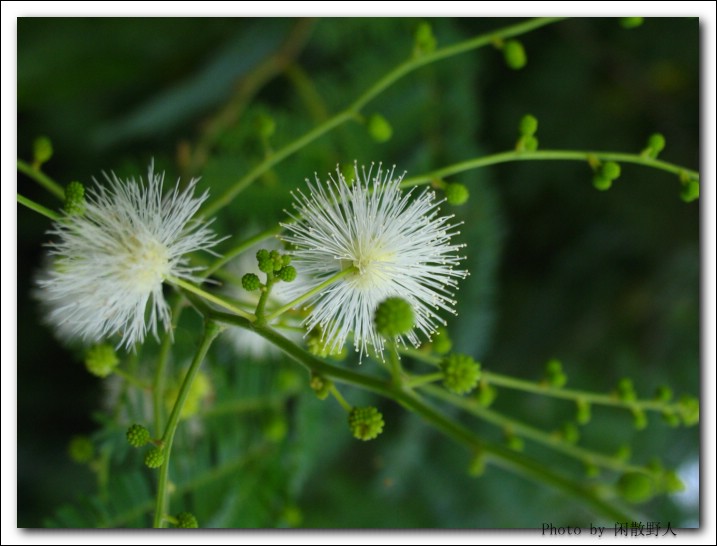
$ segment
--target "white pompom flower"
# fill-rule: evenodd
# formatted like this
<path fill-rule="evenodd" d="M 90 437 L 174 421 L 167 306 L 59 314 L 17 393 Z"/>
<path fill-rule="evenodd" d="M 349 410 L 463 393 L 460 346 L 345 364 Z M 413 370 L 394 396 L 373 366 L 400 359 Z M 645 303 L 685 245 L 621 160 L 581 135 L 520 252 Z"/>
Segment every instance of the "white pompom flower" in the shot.
<path fill-rule="evenodd" d="M 120 180 L 114 173 L 105 176 L 108 185 L 98 185 L 88 191 L 84 213 L 79 215 L 67 214 L 56 222 L 48 233 L 56 239 L 49 243 L 51 262 L 38 281 L 37 296 L 48 311 L 47 320 L 64 339 L 95 343 L 115 335 L 121 336 L 118 346 L 129 348 L 143 341 L 149 330 L 157 338 L 158 323 L 169 331 L 171 319 L 169 307 L 163 294 L 163 283 L 174 278 L 202 282 L 194 274 L 200 267 L 189 267 L 186 255 L 195 251 L 207 250 L 219 241 L 207 223 L 193 218 L 208 195 L 208 191 L 195 198 L 194 192 L 198 179 L 192 179 L 184 190 L 180 190 L 179 180 L 173 189 L 163 196 L 164 174 L 155 174 L 151 163 L 146 183 L 141 179 Z"/>
<path fill-rule="evenodd" d="M 438 315 L 439 310 L 455 313 L 453 296 L 458 279 L 467 277 L 468 272 L 456 268 L 464 258 L 457 253 L 464 245 L 451 243 L 452 238 L 459 233 L 451 222 L 453 216 L 441 216 L 435 192 L 427 189 L 414 198 L 412 189 L 403 193 L 400 186 L 403 176 L 394 177 L 394 168 L 384 172 L 380 164 L 372 176 L 373 165 L 367 170 L 354 165 L 354 180 L 349 184 L 339 169 L 323 184 L 317 175 L 315 185 L 308 180 L 308 195 L 300 190 L 293 194 L 296 216 L 290 214 L 295 222 L 282 224 L 288 232 L 282 239 L 293 246 L 293 264 L 303 277 L 289 287 L 295 297 L 308 292 L 346 269 L 352 270 L 307 300 L 310 311 L 305 321 L 307 329 L 320 328 L 326 348 L 333 352 L 340 349 L 351 334 L 354 346 L 361 358 L 371 348 L 382 356 L 385 341 L 374 326 L 374 314 L 379 303 L 390 297 L 399 297 L 409 301 L 415 313 L 415 327 L 395 340 L 416 346 L 420 343 L 417 331 L 428 339 L 445 320 Z"/>

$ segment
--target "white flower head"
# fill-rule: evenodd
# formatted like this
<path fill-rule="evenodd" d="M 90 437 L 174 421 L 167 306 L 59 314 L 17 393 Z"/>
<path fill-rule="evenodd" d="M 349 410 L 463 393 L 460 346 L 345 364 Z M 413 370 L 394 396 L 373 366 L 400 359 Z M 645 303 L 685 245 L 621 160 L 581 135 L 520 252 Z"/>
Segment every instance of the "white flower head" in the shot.
<path fill-rule="evenodd" d="M 195 198 L 194 192 L 198 179 L 192 179 L 184 190 L 180 190 L 178 181 L 173 190 L 163 195 L 164 174 L 154 174 L 153 162 L 149 167 L 147 181 L 121 180 L 113 173 L 105 176 L 108 186 L 97 185 L 88 191 L 84 215 L 67 215 L 55 223 L 48 233 L 57 239 L 49 245 L 52 262 L 39 280 L 37 296 L 48 309 L 48 321 L 62 337 L 94 343 L 116 334 L 122 336 L 119 345 L 128 348 L 143 341 L 148 330 L 156 337 L 159 321 L 167 331 L 170 326 L 170 309 L 163 295 L 163 282 L 172 277 L 201 282 L 193 273 L 201 268 L 189 267 L 186 255 L 197 250 L 207 250 L 219 241 L 206 223 L 192 218 L 208 196 L 207 192 Z"/>
<path fill-rule="evenodd" d="M 282 225 L 290 233 L 282 238 L 295 247 L 293 263 L 302 276 L 301 282 L 292 283 L 290 289 L 296 296 L 309 291 L 346 268 L 356 268 L 308 300 L 311 310 L 305 322 L 309 331 L 319 325 L 327 349 L 338 350 L 352 332 L 355 350 L 362 356 L 371 348 L 382 355 L 385 341 L 377 332 L 373 322 L 376 307 L 388 297 L 401 297 L 412 305 L 415 316 L 415 328 L 396 340 L 419 345 L 418 330 L 429 340 L 438 325 L 446 323 L 438 314 L 439 310 L 455 313 L 453 295 L 458 279 L 466 276 L 468 272 L 454 268 L 463 258 L 456 253 L 465 245 L 452 244 L 451 239 L 458 233 L 451 222 L 452 216 L 439 216 L 440 208 L 433 191 L 425 190 L 413 199 L 413 190 L 403 193 L 399 187 L 404 175 L 394 177 L 394 168 L 384 172 L 380 163 L 374 175 L 372 166 L 367 170 L 354 165 L 354 180 L 350 184 L 338 168 L 324 185 L 316 175 L 315 185 L 307 180 L 309 195 L 299 190 L 294 194 L 295 222 Z"/>

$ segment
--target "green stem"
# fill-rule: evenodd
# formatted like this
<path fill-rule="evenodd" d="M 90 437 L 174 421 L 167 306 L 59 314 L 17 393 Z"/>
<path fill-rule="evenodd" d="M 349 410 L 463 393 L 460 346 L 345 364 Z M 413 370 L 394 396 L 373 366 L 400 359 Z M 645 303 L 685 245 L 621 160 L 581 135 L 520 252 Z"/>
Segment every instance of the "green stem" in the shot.
<path fill-rule="evenodd" d="M 161 345 L 154 376 L 153 383 L 153 402 L 154 424 L 155 435 L 159 436 L 162 426 L 164 410 L 164 398 L 165 372 L 168 361 L 173 339 L 171 332 L 175 330 L 182 312 L 183 307 L 182 304 L 183 300 L 177 297 L 172 306 L 171 314 L 172 318 L 171 331 L 166 332 Z"/>
<path fill-rule="evenodd" d="M 314 288 L 266 316 L 266 322 L 270 321 L 320 292 L 338 280 L 358 270 L 354 266 L 340 271 L 331 277 L 330 277 Z"/>
<path fill-rule="evenodd" d="M 157 499 L 154 520 L 154 528 L 162 528 L 163 517 L 166 512 L 168 474 L 171 451 L 174 437 L 183 407 L 190 390 L 191 386 L 212 343 L 219 333 L 223 330 L 222 326 L 211 320 L 206 320 L 203 335 L 198 349 L 184 379 L 161 440 L 162 448 L 164 452 L 164 459 L 160 471 Z"/>
<path fill-rule="evenodd" d="M 60 200 L 65 201 L 65 192 L 61 185 L 54 181 L 40 170 L 30 165 L 19 159 L 17 161 L 17 169 L 21 172 L 37 182 Z"/>
<path fill-rule="evenodd" d="M 484 441 L 464 426 L 454 421 L 424 402 L 416 393 L 402 389 L 384 380 L 357 373 L 345 368 L 337 367 L 322 361 L 302 349 L 267 326 L 259 325 L 229 314 L 213 311 L 198 300 L 198 305 L 215 320 L 242 327 L 253 331 L 274 344 L 309 370 L 337 381 L 360 387 L 391 399 L 417 414 L 444 434 L 467 446 L 473 451 L 482 450 L 494 464 L 515 472 L 540 483 L 546 483 L 582 500 L 615 521 L 627 521 L 632 517 L 598 495 L 592 488 L 558 474 L 540 463 L 500 445 Z"/>
<path fill-rule="evenodd" d="M 434 397 L 450 403 L 485 421 L 504 429 L 513 431 L 517 434 L 533 441 L 549 447 L 581 461 L 586 464 L 594 464 L 621 472 L 637 472 L 649 474 L 649 470 L 635 465 L 630 465 L 619 459 L 605 455 L 567 443 L 555 435 L 548 433 L 482 406 L 474 399 L 456 396 L 439 387 L 432 385 L 423 385 L 422 390 Z"/>
<path fill-rule="evenodd" d="M 353 408 L 351 404 L 348 403 L 338 390 L 335 385 L 332 384 L 330 388 L 330 392 L 333 396 L 347 413 L 351 412 Z"/>
<path fill-rule="evenodd" d="M 60 220 L 61 215 L 41 205 L 18 193 L 17 194 L 17 202 L 34 211 L 54 221 Z"/>
<path fill-rule="evenodd" d="M 443 372 L 434 372 L 436 373 L 427 374 L 419 376 L 412 376 L 409 380 L 404 382 L 404 385 L 409 388 L 414 388 L 418 387 L 438 381 L 441 381 L 444 377 Z"/>
<path fill-rule="evenodd" d="M 470 170 L 497 164 L 519 161 L 558 160 L 579 161 L 586 162 L 595 158 L 601 161 L 614 161 L 626 163 L 631 163 L 662 170 L 677 175 L 685 174 L 692 178 L 699 179 L 699 173 L 665 161 L 644 157 L 638 154 L 592 151 L 554 150 L 540 150 L 536 151 L 509 151 L 464 161 L 421 175 L 405 179 L 400 186 L 404 188 L 427 184 L 434 180 L 453 175 Z"/>
<path fill-rule="evenodd" d="M 536 18 L 528 21 L 506 27 L 453 45 L 438 49 L 432 53 L 410 59 L 397 66 L 362 94 L 344 110 L 338 113 L 315 128 L 279 150 L 267 158 L 234 184 L 222 195 L 210 204 L 203 212 L 206 217 L 211 216 L 231 202 L 235 197 L 255 180 L 281 161 L 347 121 L 356 118 L 364 106 L 402 77 L 423 66 L 449 57 L 492 44 L 495 40 L 520 35 L 560 20 L 560 18 Z"/>
<path fill-rule="evenodd" d="M 196 286 L 182 279 L 174 277 L 167 277 L 165 280 L 171 284 L 173 284 L 189 292 L 197 295 L 204 299 L 213 303 L 240 316 L 253 321 L 255 317 L 251 314 L 235 306 L 212 294 L 207 292 Z"/>
<path fill-rule="evenodd" d="M 265 308 L 273 285 L 275 281 L 272 273 L 267 273 L 267 280 L 265 285 L 261 289 L 261 294 L 258 301 L 255 312 L 256 320 L 262 323 L 266 322 L 266 319 L 264 315 Z"/>

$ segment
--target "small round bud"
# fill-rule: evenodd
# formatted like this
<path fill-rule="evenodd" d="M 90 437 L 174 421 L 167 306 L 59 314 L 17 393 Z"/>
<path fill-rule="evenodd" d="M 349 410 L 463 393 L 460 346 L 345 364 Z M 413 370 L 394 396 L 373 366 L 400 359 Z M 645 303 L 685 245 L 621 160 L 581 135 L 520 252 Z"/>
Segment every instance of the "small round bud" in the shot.
<path fill-rule="evenodd" d="M 692 426 L 699 423 L 700 404 L 698 399 L 690 396 L 684 396 L 680 399 L 679 408 L 682 420 L 685 426 Z"/>
<path fill-rule="evenodd" d="M 620 446 L 615 454 L 615 458 L 619 460 L 624 462 L 628 462 L 632 455 L 631 449 L 629 445 L 624 444 Z"/>
<path fill-rule="evenodd" d="M 307 348 L 310 353 L 321 358 L 331 357 L 335 359 L 343 359 L 347 353 L 343 346 L 336 346 L 328 340 L 323 338 L 321 327 L 316 326 L 307 333 L 306 340 Z"/>
<path fill-rule="evenodd" d="M 617 395 L 619 399 L 625 402 L 634 402 L 637 398 L 637 397 L 632 380 L 626 377 L 621 379 L 618 383 L 617 390 Z"/>
<path fill-rule="evenodd" d="M 33 155 L 35 164 L 38 166 L 48 161 L 53 155 L 53 147 L 52 143 L 48 137 L 42 136 L 35 139 L 33 143 Z"/>
<path fill-rule="evenodd" d="M 391 339 L 408 332 L 413 328 L 415 319 L 413 310 L 410 304 L 404 299 L 397 297 L 389 297 L 379 304 L 375 312 L 374 319 L 374 323 L 378 332 L 386 338 Z"/>
<path fill-rule="evenodd" d="M 188 512 L 184 512 L 177 514 L 176 519 L 177 522 L 176 525 L 177 528 L 198 528 L 198 522 L 195 516 Z"/>
<path fill-rule="evenodd" d="M 288 424 L 285 416 L 280 413 L 275 413 L 264 426 L 263 429 L 264 434 L 267 440 L 271 442 L 278 443 L 282 441 L 286 436 L 288 431 Z"/>
<path fill-rule="evenodd" d="M 72 181 L 65 187 L 65 196 L 64 211 L 70 216 L 80 216 L 84 213 L 86 205 L 85 198 L 85 188 L 80 182 Z"/>
<path fill-rule="evenodd" d="M 562 427 L 560 432 L 562 437 L 567 443 L 572 444 L 577 444 L 580 438 L 580 433 L 579 429 L 575 423 L 569 421 L 565 423 Z"/>
<path fill-rule="evenodd" d="M 284 254 L 286 255 L 282 255 L 282 266 L 285 266 L 283 267 L 290 265 L 290 264 L 292 260 L 292 256 L 288 254 Z"/>
<path fill-rule="evenodd" d="M 699 198 L 700 192 L 700 184 L 695 180 L 691 180 L 682 187 L 680 196 L 683 201 L 687 203 L 694 201 Z"/>
<path fill-rule="evenodd" d="M 600 174 L 596 174 L 593 178 L 593 185 L 596 189 L 601 191 L 605 191 L 611 188 L 612 184 L 612 180 L 605 177 Z"/>
<path fill-rule="evenodd" d="M 87 370 L 94 375 L 102 378 L 106 377 L 112 373 L 114 369 L 119 363 L 117 356 L 114 349 L 111 345 L 103 344 L 93 346 L 88 350 L 85 357 L 85 365 Z"/>
<path fill-rule="evenodd" d="M 374 114 L 369 117 L 367 127 L 370 135 L 374 141 L 382 143 L 391 139 L 393 132 L 392 126 L 390 124 L 381 114 Z"/>
<path fill-rule="evenodd" d="M 635 472 L 627 472 L 621 476 L 616 485 L 618 493 L 627 501 L 631 503 L 642 503 L 648 501 L 654 494 L 654 481 L 652 477 L 646 474 Z"/>
<path fill-rule="evenodd" d="M 145 465 L 150 468 L 157 468 L 161 466 L 164 462 L 165 456 L 162 450 L 158 448 L 154 448 L 146 453 L 144 461 Z"/>
<path fill-rule="evenodd" d="M 638 27 L 642 25 L 644 21 L 643 17 L 622 17 L 619 21 L 621 26 L 626 29 L 630 29 Z"/>
<path fill-rule="evenodd" d="M 370 406 L 368 407 L 356 407 L 351 410 L 349 414 L 348 421 L 350 429 L 355 438 L 365 441 L 375 439 L 382 431 L 385 423 L 382 414 L 374 407 Z"/>
<path fill-rule="evenodd" d="M 521 138 L 522 144 L 522 149 L 526 151 L 537 151 L 539 142 L 536 136 L 526 136 Z"/>
<path fill-rule="evenodd" d="M 660 133 L 653 133 L 648 139 L 647 146 L 652 150 L 654 154 L 652 157 L 656 157 L 665 147 L 666 143 L 665 137 Z"/>
<path fill-rule="evenodd" d="M 471 391 L 477 386 L 480 375 L 480 364 L 471 357 L 467 355 L 453 353 L 447 356 L 443 359 L 440 365 L 444 375 L 443 384 L 446 389 L 456 394 L 465 394 Z"/>
<path fill-rule="evenodd" d="M 608 161 L 601 166 L 600 173 L 603 177 L 611 181 L 617 179 L 620 175 L 621 169 L 618 163 L 612 161 Z"/>
<path fill-rule="evenodd" d="M 489 407 L 494 402 L 498 395 L 497 390 L 491 385 L 487 383 L 483 382 L 480 386 L 478 390 L 478 400 L 480 404 L 484 407 Z"/>
<path fill-rule="evenodd" d="M 90 462 L 94 456 L 94 446 L 91 440 L 86 436 L 74 436 L 70 441 L 68 447 L 68 454 L 73 461 L 80 464 L 84 464 Z"/>
<path fill-rule="evenodd" d="M 288 265 L 283 267 L 277 272 L 276 276 L 281 280 L 285 282 L 290 282 L 296 279 L 297 273 L 296 268 L 290 265 Z"/>
<path fill-rule="evenodd" d="M 681 492 L 685 490 L 685 485 L 676 473 L 672 469 L 664 472 L 662 476 L 663 488 L 668 494 L 677 493 Z"/>
<path fill-rule="evenodd" d="M 258 262 L 264 261 L 270 258 L 270 254 L 268 250 L 266 249 L 259 249 L 256 254 L 257 263 Z"/>
<path fill-rule="evenodd" d="M 567 376 L 563 371 L 561 362 L 556 359 L 552 359 L 546 363 L 545 379 L 549 386 L 556 388 L 562 388 L 567 382 Z"/>
<path fill-rule="evenodd" d="M 678 427 L 680 424 L 680 420 L 677 414 L 673 412 L 669 411 L 663 411 L 661 414 L 664 421 L 668 426 L 673 427 Z"/>
<path fill-rule="evenodd" d="M 274 268 L 274 263 L 271 255 L 267 249 L 261 249 L 257 252 L 256 256 L 259 270 L 265 273 L 269 273 L 273 272 Z"/>
<path fill-rule="evenodd" d="M 520 135 L 525 136 L 530 136 L 534 135 L 537 131 L 538 127 L 538 122 L 537 118 L 532 115 L 528 114 L 520 119 L 519 130 Z"/>
<path fill-rule="evenodd" d="M 319 399 L 323 400 L 327 398 L 333 384 L 330 380 L 326 378 L 316 374 L 312 374 L 310 381 L 310 387 L 314 392 Z"/>
<path fill-rule="evenodd" d="M 147 444 L 150 440 L 150 434 L 147 428 L 139 424 L 134 424 L 130 426 L 126 433 L 126 437 L 129 444 L 133 447 L 138 448 L 143 446 Z"/>
<path fill-rule="evenodd" d="M 435 50 L 437 43 L 436 39 L 433 33 L 431 25 L 427 22 L 423 21 L 417 26 L 414 38 L 414 56 L 419 56 L 431 53 Z"/>
<path fill-rule="evenodd" d="M 516 40 L 509 40 L 504 43 L 503 50 L 504 58 L 507 65 L 512 69 L 517 70 L 523 68 L 527 62 L 527 58 L 524 47 L 520 41 Z"/>
<path fill-rule="evenodd" d="M 636 430 L 643 430 L 647 427 L 648 423 L 647 415 L 643 410 L 639 409 L 632 409 L 633 419 L 633 425 Z"/>
<path fill-rule="evenodd" d="M 505 440 L 508 448 L 514 451 L 521 452 L 524 450 L 524 441 L 521 437 L 511 434 L 506 434 Z"/>
<path fill-rule="evenodd" d="M 283 258 L 281 254 L 276 250 L 272 250 L 270 254 L 270 258 L 273 266 L 273 271 L 279 271 L 283 266 Z"/>
<path fill-rule="evenodd" d="M 263 139 L 267 140 L 273 136 L 276 130 L 276 122 L 273 117 L 266 114 L 260 114 L 255 120 L 255 126 L 259 134 Z"/>
<path fill-rule="evenodd" d="M 259 289 L 261 285 L 260 279 L 256 274 L 252 273 L 247 273 L 241 278 L 241 283 L 243 288 L 248 291 L 253 291 Z"/>
<path fill-rule="evenodd" d="M 434 352 L 440 355 L 444 355 L 450 352 L 452 345 L 452 341 L 446 328 L 442 327 L 439 327 L 436 332 L 433 338 L 432 343 L 432 348 Z"/>
<path fill-rule="evenodd" d="M 580 425 L 585 425 L 589 423 L 591 419 L 591 408 L 590 403 L 582 399 L 578 399 L 576 402 L 577 411 L 575 421 Z"/>
<path fill-rule="evenodd" d="M 462 205 L 466 203 L 469 197 L 469 190 L 465 185 L 458 183 L 448 183 L 444 188 L 444 194 L 448 203 L 451 205 L 456 206 Z"/>
<path fill-rule="evenodd" d="M 673 397 L 673 391 L 669 386 L 663 385 L 656 388 L 655 399 L 664 402 L 669 402 Z"/>

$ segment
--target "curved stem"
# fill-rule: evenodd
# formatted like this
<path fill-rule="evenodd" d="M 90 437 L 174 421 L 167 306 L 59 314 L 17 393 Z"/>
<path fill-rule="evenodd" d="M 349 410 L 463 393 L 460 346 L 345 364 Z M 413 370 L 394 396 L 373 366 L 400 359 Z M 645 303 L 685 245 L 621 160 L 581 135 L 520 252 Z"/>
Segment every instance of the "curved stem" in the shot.
<path fill-rule="evenodd" d="M 221 298 L 205 291 L 202 289 L 182 279 L 174 277 L 167 277 L 166 281 L 200 297 L 236 314 L 249 320 L 254 320 L 255 317 L 251 314 L 225 301 Z"/>
<path fill-rule="evenodd" d="M 166 511 L 167 486 L 170 457 L 174 437 L 182 410 L 192 384 L 213 341 L 224 327 L 207 319 L 200 344 L 184 379 L 161 440 L 161 445 L 164 452 L 164 459 L 160 471 L 157 500 L 154 517 L 154 528 L 162 528 L 163 517 Z"/>
<path fill-rule="evenodd" d="M 234 184 L 222 195 L 205 208 L 203 212 L 204 216 L 211 216 L 227 205 L 242 191 L 255 180 L 278 163 L 340 125 L 356 117 L 364 106 L 387 88 L 404 76 L 424 65 L 491 44 L 497 40 L 519 35 L 561 20 L 561 18 L 536 18 L 528 21 L 506 27 L 453 45 L 438 49 L 432 53 L 409 59 L 392 70 L 361 95 L 344 110 L 338 113 L 301 137 L 290 143 L 267 158 Z"/>
<path fill-rule="evenodd" d="M 17 202 L 34 211 L 54 221 L 58 220 L 62 217 L 58 213 L 45 207 L 18 193 L 17 194 Z"/>
<path fill-rule="evenodd" d="M 35 168 L 23 161 L 18 159 L 17 162 L 17 169 L 21 172 L 37 182 L 60 200 L 65 201 L 65 193 L 63 188 L 56 182 L 37 168 Z"/>
<path fill-rule="evenodd" d="M 539 150 L 535 151 L 509 151 L 464 161 L 421 175 L 405 179 L 400 186 L 404 188 L 428 184 L 434 180 L 471 170 L 497 164 L 519 161 L 560 160 L 589 162 L 595 159 L 602 161 L 614 161 L 626 163 L 631 163 L 666 171 L 679 176 L 683 174 L 695 179 L 699 179 L 699 173 L 681 166 L 660 160 L 648 158 L 638 154 L 621 153 L 615 152 L 560 150 Z"/>

